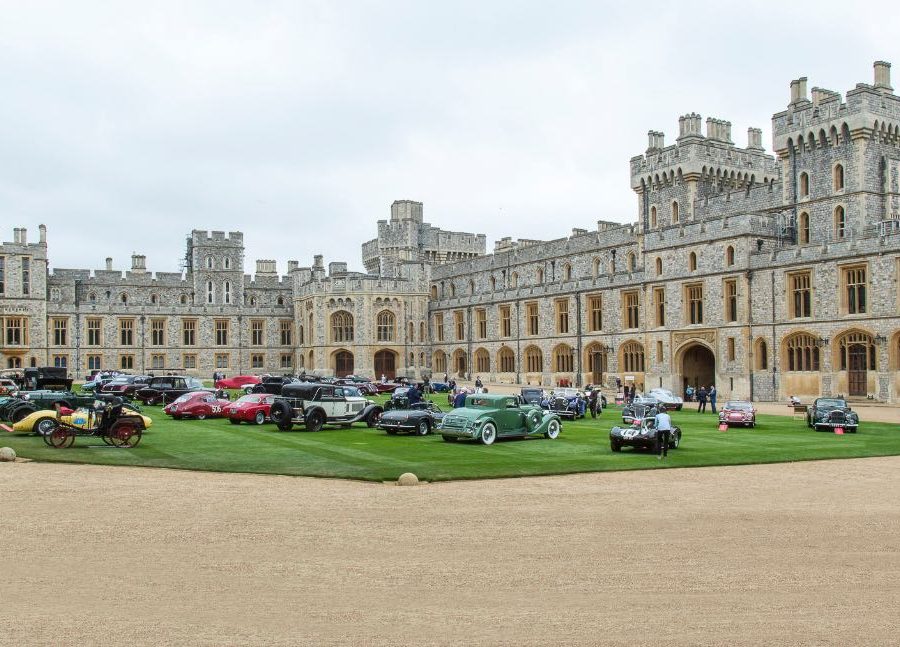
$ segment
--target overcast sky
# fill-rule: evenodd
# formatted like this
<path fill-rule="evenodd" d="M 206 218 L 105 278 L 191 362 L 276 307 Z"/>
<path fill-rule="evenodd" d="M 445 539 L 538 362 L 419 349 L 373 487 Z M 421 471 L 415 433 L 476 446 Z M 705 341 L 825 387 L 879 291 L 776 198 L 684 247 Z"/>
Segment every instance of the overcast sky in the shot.
<path fill-rule="evenodd" d="M 150 270 L 176 271 L 191 228 L 244 231 L 248 273 L 256 258 L 274 258 L 283 273 L 289 258 L 308 266 L 316 253 L 361 269 L 360 243 L 375 236 L 375 221 L 387 217 L 393 199 L 424 201 L 426 221 L 443 228 L 487 234 L 489 250 L 499 237 L 557 238 L 602 219 L 631 222 L 638 204 L 629 187 L 628 158 L 646 150 L 648 129 L 662 130 L 674 143 L 678 116 L 691 111 L 732 121 L 735 143 L 745 146 L 747 126 L 763 127 L 765 148 L 771 149 L 770 116 L 787 105 L 790 79 L 808 75 L 809 84 L 844 92 L 859 82 L 871 83 L 873 60 L 900 62 L 900 12 L 896 3 L 804 2 L 548 2 L 512 1 L 412 2 L 312 1 L 200 2 L 12 2 L 0 0 L 0 236 L 11 241 L 13 226 L 27 226 L 34 241 L 39 223 L 46 223 L 53 267 L 101 268 L 107 255 L 124 270 L 132 252 L 145 253 Z M 894 69 L 893 86 L 900 84 L 900 69 Z"/>

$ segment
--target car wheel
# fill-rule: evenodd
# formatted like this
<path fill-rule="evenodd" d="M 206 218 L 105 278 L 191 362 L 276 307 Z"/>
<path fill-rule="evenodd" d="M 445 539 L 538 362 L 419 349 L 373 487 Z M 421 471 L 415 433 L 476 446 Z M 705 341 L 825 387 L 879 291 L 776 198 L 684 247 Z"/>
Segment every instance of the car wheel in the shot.
<path fill-rule="evenodd" d="M 422 436 L 427 436 L 430 432 L 430 426 L 427 420 L 424 419 L 419 422 L 417 429 L 417 435 Z"/>
<path fill-rule="evenodd" d="M 9 418 L 12 423 L 16 423 L 20 421 L 37 410 L 28 405 L 24 406 L 20 406 L 11 411 Z"/>
<path fill-rule="evenodd" d="M 264 424 L 265 420 L 265 415 L 262 411 L 258 411 L 254 417 L 254 421 L 256 425 L 260 425 Z"/>
<path fill-rule="evenodd" d="M 233 418 L 229 418 L 229 422 L 234 425 L 240 425 L 241 421 L 239 419 Z"/>
<path fill-rule="evenodd" d="M 495 442 L 497 435 L 496 427 L 493 423 L 487 422 L 482 427 L 480 438 L 481 443 L 488 446 L 493 444 Z"/>
<path fill-rule="evenodd" d="M 314 411 L 306 418 L 306 428 L 308 431 L 317 432 L 321 430 L 325 421 L 322 413 L 318 411 Z"/>
<path fill-rule="evenodd" d="M 549 439 L 555 439 L 559 436 L 560 430 L 560 424 L 558 420 L 551 420 L 548 425 L 547 431 L 545 432 L 544 436 Z"/>
<path fill-rule="evenodd" d="M 611 439 L 610 444 L 611 450 L 614 452 L 621 452 L 622 448 L 621 444 L 618 440 Z"/>
<path fill-rule="evenodd" d="M 373 410 L 366 419 L 366 423 L 369 428 L 375 427 L 380 419 L 381 412 L 377 410 Z"/>
<path fill-rule="evenodd" d="M 676 449 L 678 448 L 680 444 L 681 436 L 680 434 L 674 434 L 670 443 L 670 448 L 672 449 Z"/>
<path fill-rule="evenodd" d="M 457 437 L 445 435 L 441 435 L 444 442 L 448 442 L 453 443 L 457 441 Z"/>
<path fill-rule="evenodd" d="M 202 412 L 196 415 L 197 420 L 202 420 L 206 419 L 207 415 L 206 413 L 202 413 Z"/>
<path fill-rule="evenodd" d="M 33 432 L 34 432 L 41 436 L 45 436 L 57 427 L 57 423 L 55 419 L 50 417 L 44 417 L 46 418 L 41 418 L 33 425 Z"/>

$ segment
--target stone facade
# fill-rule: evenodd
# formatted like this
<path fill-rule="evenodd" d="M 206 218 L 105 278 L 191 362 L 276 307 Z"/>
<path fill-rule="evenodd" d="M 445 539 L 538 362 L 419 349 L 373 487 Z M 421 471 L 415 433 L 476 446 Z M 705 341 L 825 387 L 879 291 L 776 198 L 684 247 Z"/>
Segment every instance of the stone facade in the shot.
<path fill-rule="evenodd" d="M 877 62 L 873 84 L 859 84 L 845 96 L 793 80 L 788 108 L 773 115 L 774 156 L 763 151 L 760 129 L 749 128 L 745 148 L 734 145 L 729 121 L 710 118 L 691 113 L 680 118 L 677 141 L 666 147 L 664 133 L 650 130 L 646 152 L 630 160 L 631 186 L 639 200 L 634 224 L 599 221 L 595 230 L 573 229 L 570 235 L 549 241 L 501 239 L 487 255 L 484 235 L 441 230 L 425 222 L 421 202 L 396 201 L 389 220 L 377 221 L 377 237 L 361 246 L 366 273 L 348 272 L 346 264 L 316 258 L 309 268 L 289 260 L 287 276 L 278 276 L 274 260 L 260 260 L 253 276 L 243 274 L 243 235 L 194 231 L 188 240 L 183 273 L 147 273 L 144 256 L 134 255 L 131 271 L 47 269 L 46 230 L 37 244 L 28 244 L 23 229 L 0 248 L 4 269 L 2 362 L 7 366 L 64 362 L 78 373 L 93 367 L 228 373 L 307 370 L 323 373 L 477 375 L 490 381 L 544 385 L 624 382 L 642 388 L 716 384 L 721 396 L 769 400 L 837 393 L 896 402 L 900 392 L 900 100 L 890 88 L 889 64 Z M 30 263 L 30 294 L 21 292 L 22 263 Z"/>

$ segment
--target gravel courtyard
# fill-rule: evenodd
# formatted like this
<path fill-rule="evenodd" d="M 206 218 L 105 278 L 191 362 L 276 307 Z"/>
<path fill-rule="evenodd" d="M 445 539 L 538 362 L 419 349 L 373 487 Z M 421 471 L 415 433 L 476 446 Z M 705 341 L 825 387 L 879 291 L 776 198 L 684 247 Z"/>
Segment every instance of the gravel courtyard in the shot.
<path fill-rule="evenodd" d="M 0 581 L 1 645 L 244 645 L 349 644 L 666 645 L 898 644 L 900 634 L 900 457 L 734 467 L 664 470 L 432 484 L 411 488 L 332 480 L 23 462 L 0 465 Z"/>

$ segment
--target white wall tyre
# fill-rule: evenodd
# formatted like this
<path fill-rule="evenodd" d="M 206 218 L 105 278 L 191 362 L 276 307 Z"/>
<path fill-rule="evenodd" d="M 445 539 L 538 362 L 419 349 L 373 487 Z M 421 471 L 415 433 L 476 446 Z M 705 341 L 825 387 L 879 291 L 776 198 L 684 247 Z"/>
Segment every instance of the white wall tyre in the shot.
<path fill-rule="evenodd" d="M 492 445 L 495 441 L 497 437 L 497 433 L 495 425 L 491 422 L 487 422 L 482 427 L 480 439 L 483 445 Z"/>
<path fill-rule="evenodd" d="M 551 439 L 555 439 L 559 436 L 560 430 L 560 424 L 558 420 L 552 420 L 549 424 L 547 430 L 544 434 L 546 438 Z"/>
<path fill-rule="evenodd" d="M 670 448 L 675 449 L 679 448 L 681 438 L 680 434 L 673 434 L 672 439 L 670 443 Z"/>

